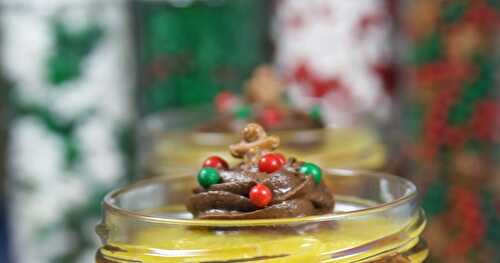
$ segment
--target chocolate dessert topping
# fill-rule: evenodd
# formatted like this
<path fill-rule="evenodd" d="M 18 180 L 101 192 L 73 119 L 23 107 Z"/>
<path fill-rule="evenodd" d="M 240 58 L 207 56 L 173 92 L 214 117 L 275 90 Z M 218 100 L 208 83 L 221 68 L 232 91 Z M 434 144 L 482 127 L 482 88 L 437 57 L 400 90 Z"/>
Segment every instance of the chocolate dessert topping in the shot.
<path fill-rule="evenodd" d="M 321 116 L 321 105 L 308 105 L 308 109 L 302 108 L 295 108 L 288 104 L 286 98 L 286 86 L 283 81 L 271 66 L 263 65 L 256 68 L 251 77 L 244 85 L 244 95 L 238 95 L 226 90 L 221 92 L 215 97 L 214 104 L 217 113 L 214 119 L 206 123 L 199 127 L 199 132 L 236 132 L 240 130 L 248 123 L 257 122 L 264 126 L 267 130 L 278 131 L 303 130 L 319 129 L 324 127 Z"/>
<path fill-rule="evenodd" d="M 320 168 L 314 164 L 298 161 L 294 158 L 286 158 L 281 154 L 273 151 L 279 146 L 279 138 L 272 136 L 268 136 L 260 125 L 252 123 L 243 128 L 241 142 L 230 146 L 230 152 L 235 158 L 244 159 L 234 167 L 228 168 L 226 161 L 217 156 L 210 156 L 204 164 L 198 175 L 198 181 L 200 186 L 193 190 L 193 194 L 187 202 L 187 208 L 196 218 L 205 219 L 258 219 L 299 217 L 329 213 L 334 209 L 334 199 L 332 194 L 321 178 L 322 172 Z"/>

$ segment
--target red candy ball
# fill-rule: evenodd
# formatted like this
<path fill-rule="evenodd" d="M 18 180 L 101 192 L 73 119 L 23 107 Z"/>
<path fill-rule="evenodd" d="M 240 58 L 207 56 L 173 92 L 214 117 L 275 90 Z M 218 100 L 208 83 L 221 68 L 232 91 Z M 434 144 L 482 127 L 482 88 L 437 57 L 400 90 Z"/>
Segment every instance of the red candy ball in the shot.
<path fill-rule="evenodd" d="M 272 199 L 272 192 L 266 185 L 262 184 L 257 184 L 250 190 L 249 195 L 250 201 L 256 206 L 260 208 L 266 207 L 271 201 Z"/>
<path fill-rule="evenodd" d="M 279 153 L 274 153 L 274 154 L 279 160 L 282 165 L 284 165 L 286 162 L 286 158 L 283 154 Z"/>
<path fill-rule="evenodd" d="M 232 93 L 228 91 L 224 91 L 222 92 L 216 96 L 215 100 L 215 104 L 216 108 L 219 112 L 225 112 L 230 110 L 234 105 L 236 100 L 236 96 Z"/>
<path fill-rule="evenodd" d="M 260 117 L 260 120 L 265 126 L 270 127 L 276 126 L 282 122 L 284 117 L 282 111 L 278 108 L 272 107 L 268 107 L 263 110 Z"/>
<path fill-rule="evenodd" d="M 227 162 L 222 158 L 218 156 L 211 156 L 205 160 L 203 164 L 203 167 L 211 167 L 217 169 L 227 170 L 228 168 L 229 167 Z"/>
<path fill-rule="evenodd" d="M 259 171 L 268 173 L 272 173 L 276 171 L 280 170 L 284 163 L 283 164 L 283 159 L 275 154 L 271 153 L 268 153 L 261 157 L 258 164 L 259 170 Z"/>

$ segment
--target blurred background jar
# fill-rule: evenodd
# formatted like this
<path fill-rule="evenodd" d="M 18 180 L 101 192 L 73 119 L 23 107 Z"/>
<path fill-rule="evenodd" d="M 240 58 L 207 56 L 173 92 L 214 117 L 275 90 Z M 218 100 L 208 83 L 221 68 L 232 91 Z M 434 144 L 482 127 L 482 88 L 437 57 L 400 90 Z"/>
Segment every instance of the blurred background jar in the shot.
<path fill-rule="evenodd" d="M 498 96 L 498 41 L 500 10 L 500 2 L 477 0 L 442 1 L 424 0 L 420 1 L 406 1 L 402 6 L 402 31 L 404 47 L 402 54 L 404 68 L 402 98 L 400 102 L 402 135 L 401 151 L 408 161 L 402 171 L 416 181 L 423 196 L 422 204 L 430 219 L 426 234 L 430 249 L 432 262 L 500 262 L 498 249 L 500 242 L 500 197 L 498 189 L 500 182 L 498 162 L 500 155 L 500 128 L 499 124 L 500 104 Z"/>
<path fill-rule="evenodd" d="M 390 41 L 392 33 L 390 2 L 369 0 L 362 3 L 330 0 L 314 1 L 240 1 L 190 1 L 136 2 L 136 33 L 140 73 L 141 107 L 144 119 L 141 125 L 141 162 L 150 174 L 160 174 L 184 167 L 198 167 L 208 153 L 225 153 L 227 145 L 237 140 L 231 132 L 200 133 L 199 126 L 216 116 L 217 100 L 222 91 L 230 91 L 240 97 L 248 93 L 247 83 L 255 80 L 254 72 L 259 64 L 268 63 L 283 86 L 283 100 L 287 106 L 321 122 L 321 129 L 302 130 L 295 128 L 272 132 L 283 137 L 284 151 L 324 165 L 346 168 L 387 169 L 388 149 L 380 134 L 390 117 L 394 78 L 393 56 Z M 245 111 L 236 109 L 236 120 Z M 170 133 L 180 127 L 186 127 L 179 133 Z M 264 89 L 269 95 L 272 89 Z M 246 122 L 253 118 L 241 118 Z M 218 19 L 212 17 L 215 12 Z"/>
<path fill-rule="evenodd" d="M 7 163 L 7 188 L 10 238 L 13 260 L 20 263 L 45 262 L 92 262 L 97 243 L 93 230 L 100 214 L 100 201 L 105 193 L 119 184 L 125 182 L 132 163 L 129 159 L 131 122 L 133 116 L 131 60 L 126 7 L 123 1 L 80 1 L 76 0 L 38 1 L 2 0 L 0 14 L 1 35 L 0 46 L 0 70 L 9 83 L 11 92 L 2 93 L 2 101 L 9 99 L 12 114 L 8 128 Z"/>

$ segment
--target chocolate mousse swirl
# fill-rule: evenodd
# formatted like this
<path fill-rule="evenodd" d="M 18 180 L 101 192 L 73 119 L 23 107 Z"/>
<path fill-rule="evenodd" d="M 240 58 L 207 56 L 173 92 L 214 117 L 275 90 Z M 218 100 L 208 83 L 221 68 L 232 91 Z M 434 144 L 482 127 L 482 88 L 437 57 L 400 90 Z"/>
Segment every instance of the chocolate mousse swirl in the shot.
<path fill-rule="evenodd" d="M 233 169 L 218 169 L 219 182 L 203 187 L 199 187 L 193 190 L 193 194 L 187 202 L 187 208 L 196 218 L 205 219 L 257 219 L 280 218 L 299 217 L 329 213 L 334 209 L 334 197 L 323 181 L 302 172 L 301 167 L 305 164 L 290 158 L 283 164 L 278 165 L 276 170 L 271 172 L 262 170 L 258 160 L 277 147 L 276 138 L 266 135 L 260 126 L 251 123 L 243 132 L 243 141 L 236 145 L 232 145 L 231 149 L 234 156 L 245 159 Z M 264 186 L 272 197 L 264 206 L 254 200 L 250 193 L 255 186 Z"/>

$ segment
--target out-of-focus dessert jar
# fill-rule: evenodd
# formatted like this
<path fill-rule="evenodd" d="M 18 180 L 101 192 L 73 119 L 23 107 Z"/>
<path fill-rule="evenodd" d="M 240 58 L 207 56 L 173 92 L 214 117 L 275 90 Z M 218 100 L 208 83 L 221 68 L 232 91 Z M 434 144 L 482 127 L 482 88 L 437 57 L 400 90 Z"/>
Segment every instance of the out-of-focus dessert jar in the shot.
<path fill-rule="evenodd" d="M 197 185 L 195 176 L 167 176 L 144 180 L 108 194 L 104 201 L 104 216 L 102 222 L 96 229 L 103 243 L 96 255 L 96 263 L 149 262 L 412 262 L 422 262 L 427 256 L 428 252 L 425 244 L 419 237 L 425 226 L 425 218 L 417 203 L 417 195 L 415 185 L 405 179 L 387 174 L 335 169 L 330 169 L 324 176 L 324 181 L 335 194 L 336 204 L 334 213 L 324 215 L 295 218 L 248 220 L 203 220 L 193 219 L 184 206 L 192 188 Z"/>
<path fill-rule="evenodd" d="M 188 171 L 193 167 L 196 167 L 206 158 L 208 151 L 229 159 L 226 146 L 237 141 L 240 134 L 228 132 L 204 132 L 196 131 L 194 127 L 214 115 L 212 107 L 203 106 L 185 110 L 178 110 L 150 116 L 142 120 L 139 126 L 141 146 L 140 153 L 141 165 L 145 172 L 146 177 L 155 176 L 170 175 Z M 367 125 L 349 128 L 292 130 L 275 131 L 271 132 L 282 139 L 280 150 L 285 154 L 314 162 L 323 167 L 330 167 L 346 169 L 381 170 L 388 164 L 387 149 L 380 137 L 379 131 Z"/>

